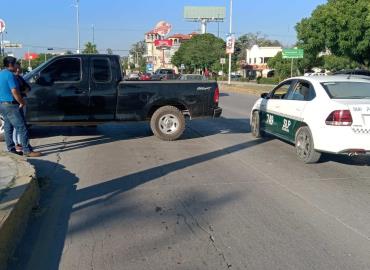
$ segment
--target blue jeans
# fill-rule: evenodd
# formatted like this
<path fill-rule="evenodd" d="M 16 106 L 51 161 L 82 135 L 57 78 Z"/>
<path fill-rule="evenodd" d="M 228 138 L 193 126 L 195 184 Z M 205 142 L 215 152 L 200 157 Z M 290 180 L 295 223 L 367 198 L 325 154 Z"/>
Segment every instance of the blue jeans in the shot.
<path fill-rule="evenodd" d="M 13 140 L 13 132 L 15 128 L 20 136 L 20 142 L 22 146 L 24 155 L 32 152 L 31 148 L 29 144 L 28 132 L 26 124 L 24 118 L 20 112 L 18 105 L 14 104 L 4 104 L 0 103 L 0 113 L 4 119 L 4 129 L 5 133 L 4 133 L 7 150 L 13 152 L 15 151 L 15 144 Z"/>
<path fill-rule="evenodd" d="M 16 128 L 15 128 L 13 132 L 13 140 L 16 146 L 17 145 L 21 145 L 21 135 Z M 20 113 L 24 120 L 24 108 L 20 108 L 19 111 L 20 109 Z"/>

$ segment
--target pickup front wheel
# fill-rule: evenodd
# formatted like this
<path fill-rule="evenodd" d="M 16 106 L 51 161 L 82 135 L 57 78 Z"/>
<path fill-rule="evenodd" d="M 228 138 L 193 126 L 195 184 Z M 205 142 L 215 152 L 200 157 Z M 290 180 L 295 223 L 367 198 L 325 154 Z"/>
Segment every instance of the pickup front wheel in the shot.
<path fill-rule="evenodd" d="M 173 141 L 179 138 L 183 133 L 185 129 L 185 118 L 181 111 L 175 107 L 171 106 L 165 106 L 156 110 L 151 118 L 151 122 L 150 123 L 152 131 L 154 135 L 162 140 L 169 141 Z"/>

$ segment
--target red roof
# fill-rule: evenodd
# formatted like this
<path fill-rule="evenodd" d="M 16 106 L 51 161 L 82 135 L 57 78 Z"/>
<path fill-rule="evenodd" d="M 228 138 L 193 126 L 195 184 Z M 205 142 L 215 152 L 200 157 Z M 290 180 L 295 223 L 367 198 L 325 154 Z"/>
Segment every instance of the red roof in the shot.
<path fill-rule="evenodd" d="M 167 38 L 171 39 L 178 38 L 176 39 L 184 40 L 188 40 L 192 38 L 192 35 L 191 34 L 187 35 L 189 34 L 175 34 Z"/>
<path fill-rule="evenodd" d="M 158 33 L 153 30 L 150 31 L 146 33 L 145 34 L 145 35 L 152 34 L 156 34 Z"/>

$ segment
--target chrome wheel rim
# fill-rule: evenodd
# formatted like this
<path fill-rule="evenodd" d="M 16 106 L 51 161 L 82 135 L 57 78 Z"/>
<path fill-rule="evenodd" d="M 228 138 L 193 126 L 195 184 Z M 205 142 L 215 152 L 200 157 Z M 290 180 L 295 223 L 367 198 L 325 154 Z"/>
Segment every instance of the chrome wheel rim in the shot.
<path fill-rule="evenodd" d="M 304 160 L 308 157 L 311 150 L 311 141 L 309 135 L 304 132 L 303 132 L 298 135 L 296 145 L 297 153 L 300 158 Z"/>
<path fill-rule="evenodd" d="M 161 117 L 159 120 L 159 127 L 162 133 L 169 135 L 172 134 L 176 133 L 179 129 L 180 124 L 178 119 L 175 115 L 171 114 L 167 114 L 162 116 Z"/>

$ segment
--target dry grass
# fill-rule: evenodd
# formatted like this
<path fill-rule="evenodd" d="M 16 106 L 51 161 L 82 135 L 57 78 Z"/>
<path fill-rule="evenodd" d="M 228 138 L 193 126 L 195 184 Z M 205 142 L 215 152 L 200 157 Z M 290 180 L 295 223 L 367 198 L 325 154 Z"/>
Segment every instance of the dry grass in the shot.
<path fill-rule="evenodd" d="M 270 86 L 254 84 L 250 83 L 238 84 L 234 84 L 228 85 L 224 83 L 219 83 L 220 91 L 223 92 L 230 92 L 241 93 L 250 94 L 258 96 L 262 93 L 271 91 L 272 90 L 274 86 Z"/>

